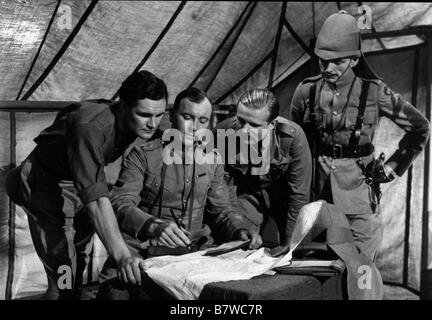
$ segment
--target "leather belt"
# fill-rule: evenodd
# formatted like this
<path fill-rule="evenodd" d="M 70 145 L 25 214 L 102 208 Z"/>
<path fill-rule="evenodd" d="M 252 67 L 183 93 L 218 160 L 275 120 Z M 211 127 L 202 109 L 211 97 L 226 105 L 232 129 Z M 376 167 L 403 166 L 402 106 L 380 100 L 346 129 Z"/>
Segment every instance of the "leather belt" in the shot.
<path fill-rule="evenodd" d="M 371 143 L 363 145 L 355 146 L 335 144 L 336 145 L 330 145 L 323 150 L 320 155 L 328 156 L 335 159 L 344 158 L 358 158 L 370 155 L 374 151 L 374 147 Z"/>

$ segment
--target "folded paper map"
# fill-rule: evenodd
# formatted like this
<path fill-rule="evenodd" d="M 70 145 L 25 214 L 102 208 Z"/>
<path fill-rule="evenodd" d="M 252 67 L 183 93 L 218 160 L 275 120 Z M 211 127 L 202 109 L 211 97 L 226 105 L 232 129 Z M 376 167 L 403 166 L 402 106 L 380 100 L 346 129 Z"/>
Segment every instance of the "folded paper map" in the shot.
<path fill-rule="evenodd" d="M 322 203 L 315 202 L 305 206 L 300 212 L 290 242 L 290 251 L 284 256 L 275 258 L 270 256 L 268 249 L 262 248 L 255 250 L 248 250 L 236 249 L 246 244 L 241 241 L 230 242 L 213 249 L 204 250 L 178 256 L 164 256 L 156 257 L 145 260 L 144 265 L 146 272 L 152 279 L 169 293 L 179 299 L 191 300 L 197 299 L 205 285 L 212 282 L 239 280 L 245 280 L 266 273 L 275 268 L 290 265 L 292 258 L 292 253 L 311 229 L 318 216 Z M 212 252 L 219 254 L 213 256 Z"/>

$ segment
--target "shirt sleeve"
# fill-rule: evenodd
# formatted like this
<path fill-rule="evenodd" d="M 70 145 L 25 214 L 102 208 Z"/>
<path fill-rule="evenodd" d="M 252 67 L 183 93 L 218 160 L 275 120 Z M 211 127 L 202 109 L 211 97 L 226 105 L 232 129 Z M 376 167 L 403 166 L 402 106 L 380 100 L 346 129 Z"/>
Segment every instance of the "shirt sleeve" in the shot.
<path fill-rule="evenodd" d="M 310 201 L 310 193 L 312 173 L 312 160 L 310 151 L 306 137 L 302 129 L 300 129 L 290 146 L 289 155 L 291 159 L 290 165 L 286 174 L 286 179 L 288 186 L 289 195 L 288 202 L 288 206 L 287 221 L 285 233 L 285 244 L 288 244 L 295 226 L 300 209 Z"/>
<path fill-rule="evenodd" d="M 154 217 L 140 209 L 138 206 L 141 200 L 140 194 L 143 188 L 144 174 L 147 167 L 146 162 L 140 154 L 138 150 L 134 148 L 126 157 L 122 164 L 118 180 L 114 186 L 111 195 L 111 199 L 117 218 L 120 230 L 133 237 L 141 241 L 145 241 L 146 233 L 149 225 L 153 221 Z"/>
<path fill-rule="evenodd" d="M 399 94 L 392 91 L 385 83 L 381 83 L 378 92 L 378 104 L 380 116 L 384 116 L 390 119 L 406 132 L 399 142 L 398 148 L 392 156 L 388 159 L 387 164 L 391 166 L 397 175 L 400 176 L 404 173 L 419 154 L 424 148 L 428 140 L 430 132 L 430 125 L 425 116 Z"/>
<path fill-rule="evenodd" d="M 103 151 L 103 144 L 105 139 L 103 134 L 96 126 L 89 124 L 83 124 L 74 128 L 69 135 L 69 142 L 67 146 L 67 153 L 69 169 L 72 174 L 75 186 L 77 188 L 79 196 L 84 205 L 89 203 L 102 197 L 109 197 L 109 192 L 104 171 L 105 161 Z"/>
<path fill-rule="evenodd" d="M 241 214 L 237 213 L 231 203 L 227 185 L 224 179 L 224 167 L 220 163 L 216 168 L 215 173 L 211 181 L 211 184 L 207 194 L 206 219 L 208 219 L 210 226 L 213 232 L 217 232 L 221 237 L 227 240 L 233 240 L 238 231 L 249 228 L 249 226 Z"/>

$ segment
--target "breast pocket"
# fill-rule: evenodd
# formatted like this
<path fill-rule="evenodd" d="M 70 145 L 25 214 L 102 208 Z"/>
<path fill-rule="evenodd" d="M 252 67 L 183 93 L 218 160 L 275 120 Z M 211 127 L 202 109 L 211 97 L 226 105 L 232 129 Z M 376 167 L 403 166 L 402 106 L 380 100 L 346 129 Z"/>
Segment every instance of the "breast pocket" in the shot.
<path fill-rule="evenodd" d="M 379 120 L 378 113 L 376 109 L 371 107 L 372 108 L 366 108 L 364 116 L 364 121 L 362 122 L 366 125 L 375 125 L 377 124 Z"/>
<path fill-rule="evenodd" d="M 207 197 L 207 193 L 211 186 L 210 179 L 210 178 L 207 172 L 200 172 L 195 175 L 195 198 L 199 201 L 200 205 L 204 205 L 205 202 Z"/>
<path fill-rule="evenodd" d="M 357 109 L 349 109 L 346 111 L 345 118 L 345 127 L 349 129 L 352 129 L 355 125 L 357 118 L 358 113 Z"/>
<path fill-rule="evenodd" d="M 369 126 L 377 124 L 379 119 L 377 110 L 373 107 L 367 107 L 364 113 L 364 117 L 363 120 L 362 125 L 369 125 Z M 346 128 L 353 129 L 356 123 L 358 114 L 358 110 L 356 109 L 348 109 L 346 112 L 345 124 Z"/>
<path fill-rule="evenodd" d="M 149 204 L 150 204 L 154 202 L 159 192 L 161 183 L 161 179 L 159 175 L 157 175 L 150 173 L 146 173 L 144 176 L 143 188 L 140 195 L 142 200 L 142 202 Z"/>
<path fill-rule="evenodd" d="M 326 125 L 326 113 L 325 113 L 321 111 L 316 111 L 316 110 L 311 114 L 307 108 L 304 115 L 303 120 L 304 125 L 309 126 L 314 126 L 312 127 L 320 126 L 325 127 Z"/>

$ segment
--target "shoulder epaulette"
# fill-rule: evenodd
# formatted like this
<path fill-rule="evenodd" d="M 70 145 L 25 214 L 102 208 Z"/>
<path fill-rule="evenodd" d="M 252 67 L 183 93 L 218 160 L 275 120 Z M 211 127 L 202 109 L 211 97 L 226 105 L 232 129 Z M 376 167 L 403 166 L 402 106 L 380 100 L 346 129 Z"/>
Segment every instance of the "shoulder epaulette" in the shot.
<path fill-rule="evenodd" d="M 276 129 L 281 132 L 291 136 L 296 136 L 301 128 L 299 125 L 292 121 L 278 117 L 275 126 Z"/>
<path fill-rule="evenodd" d="M 322 75 L 321 74 L 316 76 L 310 77 L 309 77 L 303 80 L 302 83 L 305 83 L 314 82 L 318 81 L 322 79 Z"/>
<path fill-rule="evenodd" d="M 138 143 L 136 147 L 140 149 L 141 150 L 148 151 L 157 149 L 162 147 L 162 139 L 160 138 L 158 138 L 153 140 L 147 141 L 143 141 L 142 143 Z"/>
<path fill-rule="evenodd" d="M 377 79 L 365 78 L 361 77 L 360 79 L 363 81 L 367 81 L 376 85 L 379 85 L 382 81 L 381 79 Z"/>

